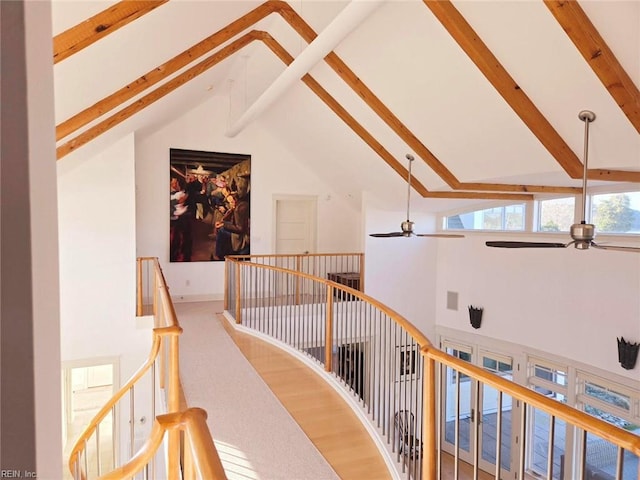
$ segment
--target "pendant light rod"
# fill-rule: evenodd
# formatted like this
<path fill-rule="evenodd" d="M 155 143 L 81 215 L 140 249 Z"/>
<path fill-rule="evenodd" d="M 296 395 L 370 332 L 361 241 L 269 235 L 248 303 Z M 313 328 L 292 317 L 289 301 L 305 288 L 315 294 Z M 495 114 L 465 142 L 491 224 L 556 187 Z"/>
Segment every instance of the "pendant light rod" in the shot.
<path fill-rule="evenodd" d="M 411 221 L 409 217 L 410 213 L 410 203 L 411 185 L 412 167 L 412 163 L 415 159 L 413 155 L 408 153 L 405 157 L 406 157 L 409 162 L 408 176 L 407 189 L 408 187 L 407 200 L 407 222 Z"/>
<path fill-rule="evenodd" d="M 588 164 L 588 151 L 589 129 L 589 124 L 595 120 L 596 116 L 592 111 L 584 110 L 578 113 L 579 119 L 585 123 L 584 138 L 583 168 L 582 197 L 582 216 L 581 223 L 586 224 L 586 206 L 587 186 Z"/>

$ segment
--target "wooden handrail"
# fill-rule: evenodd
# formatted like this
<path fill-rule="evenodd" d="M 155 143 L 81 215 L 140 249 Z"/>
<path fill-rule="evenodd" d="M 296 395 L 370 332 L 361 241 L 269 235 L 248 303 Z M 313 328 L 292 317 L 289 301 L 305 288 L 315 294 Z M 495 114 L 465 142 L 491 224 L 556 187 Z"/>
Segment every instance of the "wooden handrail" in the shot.
<path fill-rule="evenodd" d="M 165 326 L 156 326 L 152 331 L 153 339 L 151 349 L 147 360 L 100 410 L 89 423 L 76 442 L 69 457 L 69 467 L 74 477 L 86 479 L 86 472 L 77 471 L 79 464 L 78 460 L 87 443 L 105 417 L 113 410 L 115 406 L 151 368 L 160 355 L 161 364 L 160 369 L 160 388 L 164 388 L 165 373 L 167 365 L 169 369 L 169 382 L 167 396 L 167 408 L 171 414 L 180 411 L 180 386 L 178 356 L 179 358 L 179 336 L 183 331 L 179 324 L 162 270 L 157 257 L 139 257 L 137 261 L 137 272 L 139 276 L 142 271 L 142 261 L 150 261 L 154 262 L 154 316 L 163 316 L 164 321 L 155 323 Z M 170 452 L 168 469 L 170 474 L 172 470 L 177 473 L 179 468 L 178 459 L 175 453 L 179 447 L 179 432 L 169 432 L 169 448 Z M 165 356 L 160 354 L 166 336 L 169 340 L 168 362 L 164 362 Z M 160 295 L 161 308 L 157 310 L 157 300 L 156 295 Z M 137 284 L 138 291 L 141 292 L 141 280 Z M 154 442 L 153 433 L 148 442 Z"/>
<path fill-rule="evenodd" d="M 435 478 L 435 469 L 437 450 L 437 442 L 435 429 L 436 421 L 436 362 L 449 366 L 526 404 L 543 411 L 567 423 L 604 439 L 625 450 L 640 456 L 640 437 L 617 427 L 605 421 L 538 393 L 531 389 L 508 380 L 446 353 L 433 345 L 413 324 L 393 310 L 360 291 L 338 283 L 306 273 L 279 267 L 245 261 L 256 256 L 244 256 L 242 265 L 295 276 L 326 286 L 328 294 L 327 305 L 327 312 L 331 311 L 333 291 L 338 289 L 376 308 L 405 330 L 421 347 L 421 354 L 424 358 L 425 370 L 423 378 L 425 395 L 424 401 L 423 430 L 424 455 L 422 459 L 425 478 Z M 233 257 L 225 258 L 239 266 L 239 258 Z M 329 353 L 325 355 L 330 358 Z"/>
<path fill-rule="evenodd" d="M 153 341 L 150 353 L 146 361 L 132 376 L 129 380 L 98 412 L 90 422 L 76 442 L 69 457 L 69 466 L 74 477 L 76 473 L 76 460 L 80 452 L 95 430 L 97 425 L 111 412 L 113 407 L 117 404 L 137 381 L 149 370 L 159 354 L 163 336 L 179 334 L 182 330 L 180 327 L 173 326 L 153 329 Z"/>
<path fill-rule="evenodd" d="M 179 434 L 179 430 L 184 430 L 189 440 L 189 447 L 199 454 L 194 456 L 195 467 L 201 478 L 209 480 L 219 480 L 227 478 L 206 422 L 207 415 L 205 411 L 199 408 L 191 408 L 184 411 L 171 413 L 156 417 L 150 435 L 141 449 L 125 464 L 100 478 L 102 480 L 117 480 L 133 477 L 149 463 L 159 448 L 166 432 Z"/>
<path fill-rule="evenodd" d="M 249 265 L 253 267 L 266 269 L 291 275 L 294 274 L 318 283 L 322 283 L 326 286 L 331 285 L 334 289 L 338 289 L 372 305 L 385 314 L 390 317 L 410 334 L 420 346 L 432 345 L 427 337 L 416 327 L 410 322 L 392 309 L 373 298 L 360 291 L 339 283 L 326 279 L 302 272 L 298 272 L 281 267 L 237 261 L 240 258 L 248 258 L 246 257 L 239 257 L 227 256 L 226 259 L 237 264 Z"/>
<path fill-rule="evenodd" d="M 640 437 L 617 427 L 598 418 L 549 398 L 531 389 L 491 373 L 481 368 L 444 352 L 432 346 L 424 346 L 421 350 L 426 357 L 456 369 L 460 372 L 480 381 L 532 406 L 542 410 L 577 427 L 590 432 L 640 456 Z"/>

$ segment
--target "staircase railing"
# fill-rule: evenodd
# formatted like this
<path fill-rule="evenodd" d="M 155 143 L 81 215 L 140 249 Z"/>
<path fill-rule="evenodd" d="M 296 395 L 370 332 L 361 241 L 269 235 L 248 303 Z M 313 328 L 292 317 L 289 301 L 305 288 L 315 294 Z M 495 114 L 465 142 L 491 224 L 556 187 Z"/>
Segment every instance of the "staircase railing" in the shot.
<path fill-rule="evenodd" d="M 143 257 L 138 259 L 137 270 L 137 315 L 153 315 L 152 346 L 147 360 L 100 410 L 85 429 L 72 449 L 69 459 L 69 468 L 75 480 L 86 480 L 91 476 L 110 479 L 130 478 L 142 470 L 145 479 L 159 477 L 174 480 L 182 478 L 195 478 L 196 473 L 201 477 L 214 480 L 226 478 L 211 436 L 205 422 L 206 413 L 200 409 L 181 410 L 181 388 L 179 372 L 179 338 L 182 333 L 158 258 Z M 154 423 L 147 441 L 136 453 L 135 449 L 136 429 L 136 391 L 147 386 L 150 399 L 150 410 Z M 129 422 L 129 460 L 117 462 L 118 436 L 116 417 L 118 412 L 128 412 Z M 103 464 L 100 438 L 101 426 L 109 416 L 112 423 L 113 462 L 105 468 Z M 166 439 L 166 471 L 156 473 L 156 455 Z M 161 392 L 161 399 L 156 399 L 156 391 Z M 156 412 L 157 404 L 164 412 Z"/>
<path fill-rule="evenodd" d="M 615 479 L 622 480 L 625 452 L 640 456 L 640 437 L 597 418 L 470 364 L 437 348 L 410 322 L 378 301 L 347 285 L 350 277 L 331 276 L 327 271 L 320 278 L 296 266 L 305 264 L 305 260 L 297 261 L 295 270 L 280 267 L 276 258 L 226 257 L 226 277 L 225 310 L 236 322 L 298 350 L 311 362 L 315 362 L 338 381 L 378 431 L 379 438 L 395 456 L 398 473 L 408 478 L 441 479 L 443 455 L 440 446 L 444 425 L 440 411 L 444 402 L 440 380 L 448 369 L 454 374 L 456 394 L 455 403 L 453 478 L 460 478 L 460 381 L 469 377 L 476 387 L 472 401 L 478 408 L 481 385 L 498 390 L 495 479 L 501 478 L 501 426 L 503 422 L 503 398 L 510 396 L 514 405 L 520 401 L 520 430 L 515 469 L 519 479 L 524 479 L 527 465 L 526 444 L 530 418 L 538 410 L 549 415 L 548 443 L 551 454 L 554 447 L 554 425 L 561 420 L 574 427 L 575 437 L 586 443 L 587 434 L 594 435 L 615 445 L 619 451 Z M 585 478 L 586 447 L 577 451 L 573 478 Z M 473 478 L 479 478 L 479 453 L 477 440 L 472 447 Z M 558 478 L 551 460 L 547 470 L 547 479 Z M 476 440 L 480 422 L 475 422 Z M 342 283 L 336 283 L 328 278 L 337 278 Z"/>

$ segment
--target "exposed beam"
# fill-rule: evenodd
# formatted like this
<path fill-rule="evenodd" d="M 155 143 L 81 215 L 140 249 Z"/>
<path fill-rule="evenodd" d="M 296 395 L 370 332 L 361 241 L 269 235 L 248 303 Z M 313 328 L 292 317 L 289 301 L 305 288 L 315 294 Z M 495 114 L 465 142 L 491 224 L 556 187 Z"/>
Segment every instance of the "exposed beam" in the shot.
<path fill-rule="evenodd" d="M 624 171 L 601 169 L 588 169 L 588 179 L 595 180 L 622 182 L 631 182 L 640 183 L 640 171 Z"/>
<path fill-rule="evenodd" d="M 460 13 L 449 0 L 423 0 L 426 5 L 488 80 L 522 120 L 541 143 L 564 169 L 570 177 L 576 179 L 582 177 L 582 164 L 576 155 L 496 58 Z"/>
<path fill-rule="evenodd" d="M 482 199 L 505 200 L 523 201 L 534 200 L 534 196 L 530 194 L 502 193 L 480 192 L 467 192 L 454 191 L 450 192 L 429 192 L 423 197 L 428 198 L 464 199 Z"/>
<path fill-rule="evenodd" d="M 387 149 L 351 115 L 347 111 L 344 107 L 321 86 L 310 74 L 306 74 L 301 80 L 340 118 L 375 152 L 395 171 L 405 180 L 409 179 L 408 171 Z M 261 38 L 267 47 L 279 58 L 287 65 L 293 62 L 294 58 L 274 39 L 268 33 L 263 33 Z M 425 196 L 429 191 L 417 180 L 415 176 L 411 176 L 411 185 L 420 195 Z"/>
<path fill-rule="evenodd" d="M 449 169 L 426 147 L 360 79 L 335 53 L 331 52 L 324 60 L 365 103 L 441 178 L 454 190 L 461 190 L 468 189 L 467 184 L 461 183 Z M 472 189 L 482 191 L 507 191 L 527 193 L 527 192 L 566 193 L 570 191 L 576 193 L 573 189 L 567 190 L 566 186 L 562 192 L 555 192 L 555 187 L 549 187 L 533 185 L 509 185 L 474 183 Z M 305 41 L 310 42 L 317 36 L 313 30 L 286 2 L 277 12 L 300 34 Z M 580 170 L 582 165 L 576 157 Z M 582 176 L 581 169 L 578 178 Z"/>
<path fill-rule="evenodd" d="M 640 134 L 640 91 L 619 62 L 577 1 L 544 0 L 545 4 L 610 94 L 635 128 Z"/>
<path fill-rule="evenodd" d="M 59 159 L 105 132 L 169 93 L 251 43 L 255 40 L 261 40 L 279 58 L 287 65 L 293 62 L 294 58 L 274 39 L 267 32 L 251 31 L 176 77 L 93 127 L 82 133 L 72 140 L 60 146 L 57 151 Z M 387 150 L 320 85 L 311 75 L 307 74 L 301 79 L 305 84 L 396 172 L 407 181 L 409 175 L 407 169 Z M 412 186 L 422 197 L 437 198 L 470 198 L 503 200 L 504 199 L 525 201 L 534 198 L 530 195 L 526 195 L 480 192 L 429 192 L 424 185 L 413 176 L 410 181 Z"/>
<path fill-rule="evenodd" d="M 58 125 L 56 129 L 56 139 L 60 140 L 95 120 L 109 111 L 124 103 L 153 85 L 163 80 L 203 55 L 216 48 L 267 16 L 272 13 L 277 6 L 275 2 L 267 2 L 234 21 L 222 29 L 213 34 L 159 66 L 91 106 Z"/>
<path fill-rule="evenodd" d="M 488 183 L 459 183 L 458 188 L 462 190 L 484 190 L 493 188 L 495 191 L 514 192 L 543 193 L 555 193 L 580 194 L 583 190 L 579 187 L 570 187 L 526 185 L 512 185 Z"/>
<path fill-rule="evenodd" d="M 77 25 L 53 37 L 53 58 L 54 64 L 59 62 L 78 52 L 127 24 L 167 2 L 169 0 L 136 1 L 126 0 L 117 3 Z"/>
<path fill-rule="evenodd" d="M 352 0 L 324 29 L 288 66 L 262 93 L 227 130 L 226 135 L 233 138 L 258 116 L 264 112 L 272 105 L 329 53 L 348 35 L 377 9 L 386 0 Z"/>
<path fill-rule="evenodd" d="M 185 65 L 234 36 L 239 32 L 273 12 L 278 12 L 308 43 L 317 36 L 313 30 L 285 1 L 268 1 L 214 34 L 74 117 L 65 123 L 75 122 L 74 131 L 105 114 L 147 88 L 169 76 Z M 447 175 L 452 182 L 453 190 L 474 190 L 491 192 L 552 193 L 575 193 L 576 189 L 569 187 L 552 187 L 529 185 L 512 185 L 473 183 L 461 183 L 446 168 L 358 78 L 336 54 L 330 53 L 325 60 L 343 79 L 418 155 L 422 156 L 437 174 L 446 181 Z M 58 159 L 62 157 L 123 121 L 192 78 L 218 62 L 225 53 L 231 55 L 241 47 L 222 50 L 150 94 L 143 97 L 129 106 L 62 145 L 58 149 Z M 408 175 L 406 169 L 365 130 L 332 97 L 330 101 L 315 90 L 318 96 L 399 174 L 406 179 Z M 423 186 L 412 183 L 419 193 L 427 193 Z M 606 171 L 609 176 L 616 173 L 613 171 Z M 217 58 L 214 64 L 204 67 Z M 57 127 L 62 130 L 64 123 Z"/>
<path fill-rule="evenodd" d="M 165 83 L 156 89 L 140 98 L 126 107 L 81 133 L 71 140 L 64 143 L 57 148 L 57 159 L 59 160 L 68 154 L 124 121 L 130 117 L 189 81 L 228 57 L 254 40 L 255 36 L 250 33 L 233 42 L 181 74 Z"/>

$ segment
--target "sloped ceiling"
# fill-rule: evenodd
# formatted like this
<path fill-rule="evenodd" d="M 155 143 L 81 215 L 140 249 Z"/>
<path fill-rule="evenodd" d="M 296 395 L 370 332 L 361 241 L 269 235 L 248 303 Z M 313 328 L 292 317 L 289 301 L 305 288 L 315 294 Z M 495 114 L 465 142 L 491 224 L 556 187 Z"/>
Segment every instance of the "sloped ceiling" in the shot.
<path fill-rule="evenodd" d="M 590 129 L 589 166 L 591 185 L 605 181 L 640 182 L 640 2 L 607 0 L 571 2 L 534 0 L 433 2 L 390 0 L 381 4 L 335 45 L 332 52 L 254 119 L 302 160 L 345 191 L 364 189 L 376 191 L 388 184 L 400 192 L 406 173 L 405 153 L 415 153 L 413 188 L 424 197 L 484 198 L 495 199 L 534 193 L 554 194 L 575 191 L 581 186 L 584 127 L 577 114 L 587 108 L 598 115 Z M 58 127 L 58 156 L 82 155 L 132 130 L 144 135 L 214 95 L 228 96 L 230 124 L 237 120 L 302 51 L 349 8 L 349 2 L 300 0 L 291 2 L 213 1 L 114 2 L 54 0 L 53 8 L 56 120 Z M 214 54 L 211 68 L 198 70 L 197 63 Z M 193 78 L 185 72 L 190 69 L 199 74 Z"/>

